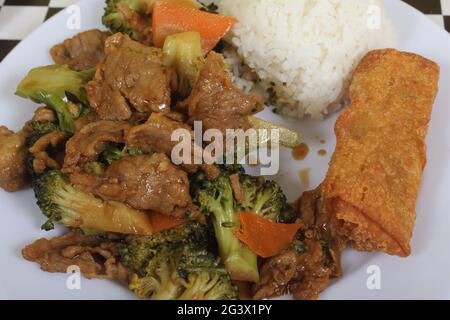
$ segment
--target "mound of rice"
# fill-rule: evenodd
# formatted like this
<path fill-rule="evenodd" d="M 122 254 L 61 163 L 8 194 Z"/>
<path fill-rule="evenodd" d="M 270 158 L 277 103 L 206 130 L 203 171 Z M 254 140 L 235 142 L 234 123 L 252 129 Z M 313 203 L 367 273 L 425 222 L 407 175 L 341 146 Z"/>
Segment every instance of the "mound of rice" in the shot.
<path fill-rule="evenodd" d="M 352 71 L 365 53 L 374 49 L 385 48 L 394 46 L 394 29 L 388 20 L 382 2 L 376 0 L 221 0 L 217 2 L 221 13 L 235 17 L 241 22 L 233 28 L 230 40 L 243 62 L 258 75 L 263 89 L 275 96 L 277 103 L 282 105 L 280 112 L 287 115 L 300 118 L 308 115 L 314 118 L 320 118 L 341 105 L 345 97 Z"/>

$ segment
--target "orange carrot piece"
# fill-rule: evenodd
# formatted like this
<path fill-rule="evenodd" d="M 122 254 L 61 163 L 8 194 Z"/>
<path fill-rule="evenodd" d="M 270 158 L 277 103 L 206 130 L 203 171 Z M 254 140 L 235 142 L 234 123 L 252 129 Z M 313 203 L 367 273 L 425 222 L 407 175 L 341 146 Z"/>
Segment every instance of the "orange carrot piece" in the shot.
<path fill-rule="evenodd" d="M 162 48 L 165 40 L 167 36 L 177 33 L 192 31 L 198 32 L 201 36 L 202 48 L 205 53 L 213 49 L 221 39 L 231 28 L 237 21 L 235 18 L 214 14 L 191 8 L 175 3 L 158 0 L 154 2 L 152 20 L 153 42 L 154 46 Z"/>
<path fill-rule="evenodd" d="M 241 230 L 235 233 L 236 237 L 243 243 L 249 247 L 249 249 L 259 256 L 265 258 L 275 256 L 288 246 L 293 240 L 297 232 L 301 227 L 301 223 L 285 224 L 277 223 L 271 220 L 253 213 L 247 212 L 241 212 L 240 215 Z"/>
<path fill-rule="evenodd" d="M 185 224 L 188 220 L 189 219 L 180 219 L 165 215 L 155 212 L 150 212 L 149 216 L 151 223 L 153 233 L 157 233 L 165 230 L 172 229 L 181 225 Z"/>

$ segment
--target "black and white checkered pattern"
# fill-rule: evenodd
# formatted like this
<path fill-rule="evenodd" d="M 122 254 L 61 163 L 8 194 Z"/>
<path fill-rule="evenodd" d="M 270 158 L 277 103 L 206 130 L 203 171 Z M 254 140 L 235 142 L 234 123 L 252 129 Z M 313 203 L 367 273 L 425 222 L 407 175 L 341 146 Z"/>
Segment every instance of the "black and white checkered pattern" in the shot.
<path fill-rule="evenodd" d="M 0 61 L 24 38 L 46 20 L 64 8 L 77 2 L 77 0 L 0 0 Z M 450 0 L 403 0 L 426 14 L 441 27 L 446 28 L 450 33 Z"/>

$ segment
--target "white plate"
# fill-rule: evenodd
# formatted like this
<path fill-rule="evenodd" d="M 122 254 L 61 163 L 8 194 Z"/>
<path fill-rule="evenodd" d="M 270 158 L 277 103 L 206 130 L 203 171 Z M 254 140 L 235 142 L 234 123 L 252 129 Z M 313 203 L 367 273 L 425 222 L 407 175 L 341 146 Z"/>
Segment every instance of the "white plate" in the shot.
<path fill-rule="evenodd" d="M 450 108 L 447 103 L 450 99 L 450 36 L 418 11 L 397 0 L 385 0 L 391 18 L 398 32 L 399 49 L 415 52 L 438 62 L 441 67 L 440 93 L 435 105 L 427 141 L 428 149 L 428 161 L 417 207 L 417 222 L 412 245 L 413 253 L 410 258 L 404 259 L 378 254 L 359 253 L 347 250 L 343 258 L 344 276 L 336 281 L 321 295 L 321 299 L 433 299 L 450 299 L 450 293 L 450 124 Z M 58 231 L 48 233 L 39 230 L 44 218 L 36 205 L 32 192 L 28 190 L 13 194 L 0 191 L 2 228 L 0 234 L 0 299 L 132 299 L 133 295 L 124 287 L 108 281 L 82 279 L 81 290 L 68 290 L 66 284 L 67 274 L 51 274 L 40 271 L 38 265 L 21 259 L 20 249 L 37 238 L 54 236 Z M 79 32 L 66 28 L 69 12 L 63 11 L 48 21 L 15 48 L 0 65 L 0 122 L 17 131 L 30 116 L 37 105 L 14 96 L 15 87 L 30 68 L 51 63 L 48 51 L 51 46 Z M 333 131 L 336 114 L 323 122 L 310 120 L 283 122 L 288 126 L 299 131 L 311 148 L 310 156 L 303 162 L 294 162 L 288 151 L 282 154 L 282 172 L 278 178 L 291 200 L 296 199 L 302 192 L 319 184 L 324 177 L 335 142 Z M 81 14 L 81 30 L 100 27 L 104 0 L 86 0 L 79 3 Z M 366 283 L 368 278 L 367 267 L 377 265 L 381 271 L 381 290 L 368 290 Z M 298 178 L 298 171 L 303 168 L 311 168 L 311 187 L 302 186 Z M 325 147 L 328 152 L 327 157 L 318 157 L 317 150 Z M 269 112 L 265 112 L 266 118 L 283 121 Z M 328 143 L 321 145 L 319 139 L 323 139 Z"/>

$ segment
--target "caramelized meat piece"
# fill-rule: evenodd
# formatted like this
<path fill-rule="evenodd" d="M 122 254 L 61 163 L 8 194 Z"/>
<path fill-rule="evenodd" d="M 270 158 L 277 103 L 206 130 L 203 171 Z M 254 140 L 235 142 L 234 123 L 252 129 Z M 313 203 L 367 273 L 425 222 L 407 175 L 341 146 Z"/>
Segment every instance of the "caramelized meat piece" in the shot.
<path fill-rule="evenodd" d="M 45 121 L 54 122 L 57 120 L 56 117 L 55 112 L 51 109 L 45 106 L 42 106 L 37 108 L 32 119 L 32 121 Z"/>
<path fill-rule="evenodd" d="M 321 189 L 304 193 L 297 205 L 300 212 L 300 218 L 305 227 L 300 230 L 290 247 L 277 256 L 265 261 L 260 271 L 261 275 L 261 283 L 255 287 L 254 299 L 260 299 L 292 293 L 295 299 L 306 300 L 317 299 L 318 295 L 328 286 L 330 278 L 341 276 L 340 256 L 345 247 L 345 241 L 335 234 L 333 227 L 334 223 L 333 219 L 329 217 L 323 209 Z"/>
<path fill-rule="evenodd" d="M 175 121 L 170 119 L 163 114 L 153 113 L 145 124 L 140 125 L 129 130 L 126 139 L 128 145 L 138 148 L 144 152 L 152 152 L 163 153 L 170 157 L 172 150 L 178 143 L 177 141 L 172 141 L 171 137 L 173 132 L 180 129 L 184 129 L 191 133 L 191 128 L 187 125 L 181 122 Z M 191 134 L 191 139 L 194 137 Z"/>
<path fill-rule="evenodd" d="M 68 65 L 71 69 L 79 71 L 94 67 L 103 59 L 104 55 L 105 40 L 111 34 L 108 32 L 102 32 L 99 30 L 96 29 L 92 30 L 86 31 L 66 40 L 63 43 L 53 46 L 50 52 L 51 55 L 56 64 L 63 64 Z"/>
<path fill-rule="evenodd" d="M 179 169 L 172 164 L 167 156 L 163 154 L 154 154 L 152 155 L 143 155 L 126 157 L 112 163 L 106 171 L 104 177 L 98 177 L 79 173 L 71 177 L 71 183 L 79 185 L 88 192 L 92 192 L 106 200 L 111 200 L 125 203 L 136 209 L 143 210 L 152 210 L 166 215 L 170 215 L 183 218 L 188 210 L 197 215 L 197 210 L 193 204 L 189 190 L 189 183 L 187 175 L 184 171 Z"/>
<path fill-rule="evenodd" d="M 29 150 L 30 153 L 35 154 L 44 151 L 49 147 L 51 147 L 55 148 L 59 145 L 66 142 L 69 137 L 70 136 L 66 133 L 62 131 L 54 131 L 43 136 L 37 140 L 34 144 Z"/>
<path fill-rule="evenodd" d="M 292 293 L 295 299 L 304 300 L 313 300 L 318 298 L 319 293 L 327 287 L 330 276 L 330 269 L 324 265 L 325 256 L 320 242 L 312 240 L 307 240 L 300 244 L 307 248 L 305 253 L 299 253 L 293 248 L 288 248 L 277 256 L 266 261 L 261 269 L 261 281 L 254 296 L 255 299 L 260 299 Z"/>
<path fill-rule="evenodd" d="M 130 9 L 127 5 L 119 3 L 117 5 L 117 9 L 123 14 L 124 18 L 128 23 L 131 29 L 135 32 L 136 38 L 139 42 L 149 46 L 153 45 L 152 44 L 152 26 L 148 17 L 140 14 L 135 11 Z"/>
<path fill-rule="evenodd" d="M 44 271 L 53 273 L 58 272 L 63 273 L 67 272 L 68 267 L 75 265 L 79 267 L 84 276 L 88 278 L 94 278 L 116 280 L 126 282 L 128 281 L 128 271 L 118 260 L 119 255 L 117 246 L 114 241 L 87 236 L 78 231 L 72 231 L 62 236 L 54 238 L 50 240 L 44 239 L 40 239 L 22 249 L 22 255 L 26 260 L 38 263 Z"/>
<path fill-rule="evenodd" d="M 54 169 L 60 169 L 61 166 L 59 162 L 50 156 L 47 151 L 50 147 L 54 150 L 56 150 L 69 139 L 69 135 L 67 133 L 60 131 L 56 131 L 47 134 L 38 139 L 30 149 L 29 147 L 29 151 L 33 156 L 33 169 L 35 173 L 40 174 L 44 172 L 47 168 Z"/>
<path fill-rule="evenodd" d="M 139 112 L 168 112 L 170 108 L 171 82 L 174 72 L 162 65 L 162 50 L 145 46 L 132 40 L 127 36 L 119 33 L 107 38 L 105 46 L 105 58 L 98 66 L 94 80 L 88 83 L 87 88 L 89 102 L 101 119 L 110 120 L 129 120 L 132 114 L 131 106 Z"/>
<path fill-rule="evenodd" d="M 173 114 L 166 115 L 159 113 L 153 113 L 146 123 L 132 128 L 125 139 L 128 145 L 135 147 L 145 152 L 152 152 L 163 153 L 172 158 L 172 149 L 180 142 L 171 140 L 173 132 L 180 129 L 187 130 L 190 134 L 189 139 L 193 140 L 193 134 L 190 127 L 181 122 L 170 119 L 168 116 Z M 220 173 L 219 169 L 215 166 L 205 164 L 199 165 L 184 163 L 181 165 L 187 172 L 192 173 L 196 172 L 200 168 L 204 170 L 208 178 L 213 179 L 217 178 Z M 196 146 L 192 141 L 191 146 L 192 153 Z M 190 159 L 194 158 L 190 155 L 189 155 Z M 184 155 L 178 155 L 181 157 Z"/>
<path fill-rule="evenodd" d="M 16 134 L 4 126 L 0 126 L 0 187 L 9 192 L 17 191 L 26 186 L 28 181 L 28 176 L 26 168 L 26 160 L 28 154 L 26 144 L 26 139 L 27 133 L 25 129 Z"/>
<path fill-rule="evenodd" d="M 227 72 L 224 58 L 219 54 L 212 52 L 208 55 L 204 66 L 201 71 L 199 78 L 190 96 L 185 103 L 188 105 L 190 121 L 202 121 L 204 130 L 213 129 L 221 130 L 224 135 L 227 129 L 249 129 L 251 126 L 248 120 L 248 116 L 261 111 L 264 102 L 262 97 L 248 95 L 243 92 L 234 86 L 230 74 Z"/>
<path fill-rule="evenodd" d="M 127 122 L 118 122 L 103 120 L 90 123 L 81 128 L 66 144 L 66 153 L 64 161 L 64 167 L 67 168 L 75 166 L 78 164 L 96 160 L 98 156 L 106 147 L 108 142 L 120 143 L 124 143 L 126 131 L 131 127 Z"/>

